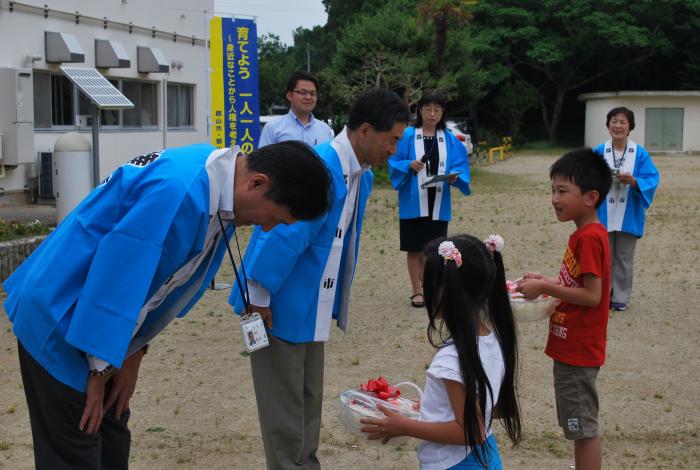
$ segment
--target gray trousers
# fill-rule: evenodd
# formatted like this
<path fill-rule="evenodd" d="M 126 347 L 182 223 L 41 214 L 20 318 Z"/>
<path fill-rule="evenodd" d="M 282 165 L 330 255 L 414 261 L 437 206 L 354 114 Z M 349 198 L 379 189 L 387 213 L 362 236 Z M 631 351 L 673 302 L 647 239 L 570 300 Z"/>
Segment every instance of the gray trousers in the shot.
<path fill-rule="evenodd" d="M 608 233 L 611 259 L 611 302 L 626 304 L 629 303 L 633 285 L 633 276 L 634 256 L 637 240 L 636 236 L 623 232 L 616 231 Z"/>
<path fill-rule="evenodd" d="M 302 469 L 307 470 L 321 469 L 316 454 L 319 442 L 323 391 L 324 342 L 289 343 L 269 335 L 270 346 L 251 353 L 251 366 L 261 429 L 268 470 Z"/>

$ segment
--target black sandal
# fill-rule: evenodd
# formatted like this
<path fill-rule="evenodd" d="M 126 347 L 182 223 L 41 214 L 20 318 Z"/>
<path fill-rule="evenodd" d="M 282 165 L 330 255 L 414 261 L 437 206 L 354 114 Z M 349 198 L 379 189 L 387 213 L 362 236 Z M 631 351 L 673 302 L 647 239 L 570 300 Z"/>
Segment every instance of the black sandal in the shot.
<path fill-rule="evenodd" d="M 424 300 L 420 301 L 415 301 L 414 299 L 418 296 L 420 296 L 424 298 L 422 293 L 415 293 L 417 294 L 413 294 L 410 298 L 411 302 L 411 306 L 417 308 L 421 308 L 425 307 L 425 302 Z"/>

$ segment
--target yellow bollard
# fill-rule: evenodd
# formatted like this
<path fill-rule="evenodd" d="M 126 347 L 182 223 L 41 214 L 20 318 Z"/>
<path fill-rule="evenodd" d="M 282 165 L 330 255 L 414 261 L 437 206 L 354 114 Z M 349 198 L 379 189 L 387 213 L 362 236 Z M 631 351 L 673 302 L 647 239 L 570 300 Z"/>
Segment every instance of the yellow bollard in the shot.
<path fill-rule="evenodd" d="M 499 152 L 499 160 L 503 160 L 503 146 L 499 146 L 501 147 L 493 147 L 489 149 L 489 161 L 492 165 L 493 161 L 494 163 L 493 156 L 495 152 Z"/>
<path fill-rule="evenodd" d="M 502 138 L 503 150 L 503 156 L 502 160 L 508 158 L 512 157 L 512 137 L 508 136 L 510 137 L 504 137 Z"/>

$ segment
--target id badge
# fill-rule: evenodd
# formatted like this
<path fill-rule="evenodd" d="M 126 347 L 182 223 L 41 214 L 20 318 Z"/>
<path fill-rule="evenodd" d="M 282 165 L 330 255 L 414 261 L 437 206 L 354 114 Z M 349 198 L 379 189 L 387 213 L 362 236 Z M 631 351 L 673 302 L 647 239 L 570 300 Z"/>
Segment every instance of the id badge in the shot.
<path fill-rule="evenodd" d="M 249 353 L 268 346 L 269 342 L 264 324 L 259 313 L 255 312 L 251 314 L 241 317 L 240 322 L 246 347 Z"/>

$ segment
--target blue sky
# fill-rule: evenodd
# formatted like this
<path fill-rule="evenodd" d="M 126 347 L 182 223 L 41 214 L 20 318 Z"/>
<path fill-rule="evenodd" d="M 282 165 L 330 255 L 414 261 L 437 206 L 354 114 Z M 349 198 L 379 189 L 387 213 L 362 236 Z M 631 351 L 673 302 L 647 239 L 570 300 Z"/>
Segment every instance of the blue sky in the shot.
<path fill-rule="evenodd" d="M 289 45 L 293 43 L 292 31 L 298 27 L 311 28 L 316 25 L 325 25 L 327 18 L 321 0 L 296 0 L 292 2 L 288 0 L 214 0 L 216 13 L 220 15 L 227 14 L 246 17 L 255 16 L 259 36 L 264 34 L 273 33 L 279 36 L 281 41 Z"/>

